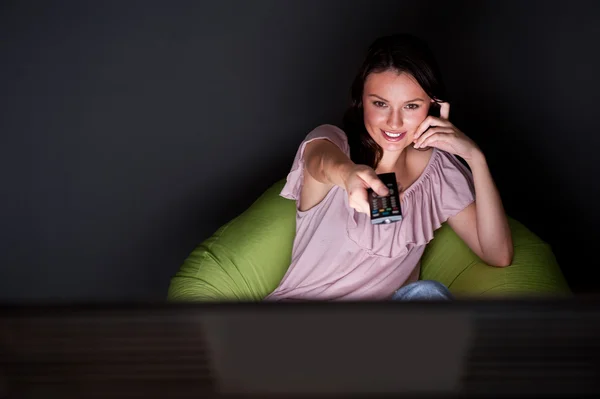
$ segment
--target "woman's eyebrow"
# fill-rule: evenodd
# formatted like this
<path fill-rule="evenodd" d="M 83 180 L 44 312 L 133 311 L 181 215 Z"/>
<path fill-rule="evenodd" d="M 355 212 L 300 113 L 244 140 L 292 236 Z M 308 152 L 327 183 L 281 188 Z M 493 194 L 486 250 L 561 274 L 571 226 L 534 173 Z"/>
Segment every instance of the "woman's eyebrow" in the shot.
<path fill-rule="evenodd" d="M 378 95 L 374 94 L 370 94 L 367 96 L 371 97 L 375 97 L 385 102 L 389 102 L 389 101 Z M 421 98 L 416 98 L 405 102 L 405 104 L 408 103 L 415 102 L 419 101 L 424 102 L 425 100 Z"/>

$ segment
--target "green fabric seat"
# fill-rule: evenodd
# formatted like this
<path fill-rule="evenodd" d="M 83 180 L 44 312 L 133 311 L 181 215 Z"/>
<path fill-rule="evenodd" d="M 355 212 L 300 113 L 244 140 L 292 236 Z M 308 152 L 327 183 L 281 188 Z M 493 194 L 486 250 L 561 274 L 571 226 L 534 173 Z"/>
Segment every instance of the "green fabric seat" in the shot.
<path fill-rule="evenodd" d="M 295 202 L 278 196 L 286 181 L 282 180 L 272 186 L 244 212 L 220 228 L 210 237 L 193 250 L 171 281 L 168 293 L 168 301 L 260 301 L 276 288 L 290 264 L 292 247 L 295 231 Z M 434 239 L 429 243 L 422 258 L 421 279 L 431 279 L 445 284 L 456 297 L 508 297 L 536 295 L 572 295 L 549 245 L 544 242 L 516 220 L 509 218 L 514 244 L 514 259 L 510 266 L 502 268 L 488 266 L 477 257 L 446 223 L 436 231 Z"/>

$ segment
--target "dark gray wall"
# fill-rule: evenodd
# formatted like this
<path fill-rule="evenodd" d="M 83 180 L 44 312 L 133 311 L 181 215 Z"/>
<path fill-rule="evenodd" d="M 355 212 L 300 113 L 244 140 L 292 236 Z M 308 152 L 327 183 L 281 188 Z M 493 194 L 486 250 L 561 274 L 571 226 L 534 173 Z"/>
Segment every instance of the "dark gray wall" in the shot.
<path fill-rule="evenodd" d="M 594 227 L 600 220 L 594 206 L 598 201 L 595 160 L 599 141 L 595 122 L 598 87 L 598 7 L 595 2 L 569 2 L 569 8 L 550 7 L 547 2 L 329 1 L 202 1 L 4 2 L 0 8 L 0 76 L 1 104 L 0 131 L 2 187 L 2 235 L 0 239 L 0 300 L 163 300 L 170 278 L 194 246 L 252 203 L 260 193 L 287 173 L 300 139 L 319 123 L 339 123 L 353 75 L 368 44 L 379 35 L 408 30 L 427 39 L 437 54 L 453 98 L 451 119 L 484 148 L 509 212 L 552 244 L 573 286 L 580 291 L 596 289 L 586 277 L 596 265 L 590 262 Z"/>

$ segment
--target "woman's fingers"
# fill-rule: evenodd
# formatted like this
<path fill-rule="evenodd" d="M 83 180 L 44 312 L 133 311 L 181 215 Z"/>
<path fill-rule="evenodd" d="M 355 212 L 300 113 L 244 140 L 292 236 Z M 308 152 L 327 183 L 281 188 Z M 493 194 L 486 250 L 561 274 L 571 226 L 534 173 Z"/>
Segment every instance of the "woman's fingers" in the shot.
<path fill-rule="evenodd" d="M 419 126 L 415 132 L 413 139 L 417 139 L 425 132 L 429 129 L 435 127 L 449 127 L 453 125 L 447 120 L 442 119 L 431 116 L 428 116 Z"/>
<path fill-rule="evenodd" d="M 462 156 L 462 152 L 463 145 L 459 141 L 453 134 L 443 133 L 437 133 L 430 136 L 421 143 L 421 147 L 437 147 L 450 152 L 457 155 Z M 456 151 L 460 151 L 460 153 Z"/>
<path fill-rule="evenodd" d="M 360 176 L 371 189 L 376 193 L 381 196 L 385 196 L 389 194 L 389 190 L 385 184 L 380 180 L 375 171 L 371 169 L 372 170 L 366 172 Z"/>
<path fill-rule="evenodd" d="M 368 194 L 368 189 L 371 188 L 377 194 L 384 197 L 390 193 L 387 187 L 379 178 L 373 169 L 365 166 L 357 169 L 351 185 L 348 191 L 349 205 L 359 212 L 369 214 L 370 210 Z"/>
<path fill-rule="evenodd" d="M 370 210 L 368 202 L 368 197 L 367 190 L 363 188 L 359 188 L 349 194 L 349 205 L 355 209 L 359 212 L 369 214 Z"/>
<path fill-rule="evenodd" d="M 416 148 L 420 148 L 426 146 L 425 143 L 430 137 L 436 134 L 453 134 L 454 132 L 455 131 L 451 128 L 445 127 L 433 127 L 423 134 L 420 138 L 415 141 L 414 147 Z"/>

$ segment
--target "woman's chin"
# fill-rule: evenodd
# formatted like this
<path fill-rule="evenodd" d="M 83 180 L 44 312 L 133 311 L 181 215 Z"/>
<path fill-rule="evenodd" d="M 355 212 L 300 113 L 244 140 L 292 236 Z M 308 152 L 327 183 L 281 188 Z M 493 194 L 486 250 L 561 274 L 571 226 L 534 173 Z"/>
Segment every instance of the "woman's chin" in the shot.
<path fill-rule="evenodd" d="M 404 139 L 400 142 L 392 143 L 389 142 L 379 143 L 383 150 L 387 152 L 398 152 L 403 150 L 407 147 L 407 143 Z"/>

